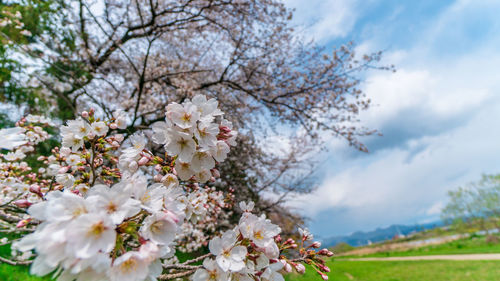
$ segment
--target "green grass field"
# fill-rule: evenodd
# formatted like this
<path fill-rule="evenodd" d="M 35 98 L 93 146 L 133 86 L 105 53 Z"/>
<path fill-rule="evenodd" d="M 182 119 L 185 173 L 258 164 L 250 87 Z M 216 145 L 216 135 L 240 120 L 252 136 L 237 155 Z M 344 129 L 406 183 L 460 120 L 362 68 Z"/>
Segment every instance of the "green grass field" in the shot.
<path fill-rule="evenodd" d="M 489 281 L 500 280 L 500 261 L 332 261 L 327 263 L 331 270 L 328 275 L 330 281 L 425 281 L 429 280 L 448 281 Z M 313 270 L 309 270 L 304 276 L 294 275 L 287 276 L 287 281 L 297 281 L 322 280 Z"/>
<path fill-rule="evenodd" d="M 33 281 L 50 280 L 50 278 L 41 278 L 34 276 L 30 276 L 29 273 L 29 267 L 27 266 L 12 266 L 4 264 L 0 264 L 0 280 L 5 281 Z"/>
<path fill-rule="evenodd" d="M 486 242 L 486 236 L 472 236 L 472 237 L 461 239 L 443 244 L 427 246 L 419 248 L 410 249 L 405 251 L 399 251 L 381 252 L 367 255 L 363 255 L 363 257 L 385 257 L 408 256 L 433 255 L 465 254 L 486 253 L 500 253 L 500 243 L 495 244 Z"/>

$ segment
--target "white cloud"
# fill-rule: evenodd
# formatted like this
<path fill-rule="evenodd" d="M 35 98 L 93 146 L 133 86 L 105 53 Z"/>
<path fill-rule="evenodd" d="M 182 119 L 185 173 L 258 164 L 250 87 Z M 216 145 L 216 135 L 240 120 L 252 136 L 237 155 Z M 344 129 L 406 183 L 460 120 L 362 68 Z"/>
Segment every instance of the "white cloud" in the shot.
<path fill-rule="evenodd" d="M 441 214 L 442 209 L 445 207 L 445 203 L 443 201 L 439 201 L 434 204 L 426 211 L 426 215 L 437 215 Z"/>
<path fill-rule="evenodd" d="M 355 11 L 358 5 L 358 1 L 352 0 L 311 0 L 307 1 L 301 0 L 285 0 L 285 3 L 288 7 L 297 9 L 295 10 L 293 22 L 301 27 L 300 33 L 305 35 L 305 39 L 309 40 L 313 39 L 317 42 L 322 42 L 339 37 L 345 37 L 352 29 L 357 19 L 357 15 Z"/>

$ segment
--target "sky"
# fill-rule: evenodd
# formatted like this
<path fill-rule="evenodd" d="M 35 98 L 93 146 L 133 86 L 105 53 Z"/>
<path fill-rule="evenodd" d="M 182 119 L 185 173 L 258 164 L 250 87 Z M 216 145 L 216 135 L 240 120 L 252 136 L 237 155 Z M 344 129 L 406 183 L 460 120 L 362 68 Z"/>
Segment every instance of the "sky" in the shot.
<path fill-rule="evenodd" d="M 382 65 L 394 64 L 398 71 L 370 71 L 364 76 L 363 91 L 372 99 L 373 107 L 361 114 L 361 124 L 379 131 L 384 135 L 362 138 L 370 153 L 358 152 L 347 146 L 344 140 L 327 139 L 328 152 L 319 177 L 319 188 L 311 193 L 294 199 L 289 205 L 310 218 L 309 229 L 319 237 L 345 235 L 355 231 L 365 231 L 394 224 L 417 224 L 438 220 L 441 208 L 447 203 L 447 191 L 479 179 L 483 173 L 500 173 L 500 16 L 500 1 L 430 0 L 413 1 L 387 0 L 285 0 L 286 5 L 296 9 L 293 21 L 299 33 L 330 49 L 352 40 L 356 43 L 359 54 L 383 50 Z"/>

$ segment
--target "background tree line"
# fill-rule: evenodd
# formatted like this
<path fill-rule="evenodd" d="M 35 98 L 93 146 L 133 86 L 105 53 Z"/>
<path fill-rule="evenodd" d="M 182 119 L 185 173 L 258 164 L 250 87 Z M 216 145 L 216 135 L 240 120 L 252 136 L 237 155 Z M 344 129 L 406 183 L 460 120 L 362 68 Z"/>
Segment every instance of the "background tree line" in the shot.
<path fill-rule="evenodd" d="M 442 212 L 442 219 L 458 226 L 472 227 L 477 226 L 482 230 L 487 231 L 494 229 L 500 230 L 500 175 L 483 175 L 480 181 L 470 183 L 457 189 L 448 192 L 449 201 Z"/>

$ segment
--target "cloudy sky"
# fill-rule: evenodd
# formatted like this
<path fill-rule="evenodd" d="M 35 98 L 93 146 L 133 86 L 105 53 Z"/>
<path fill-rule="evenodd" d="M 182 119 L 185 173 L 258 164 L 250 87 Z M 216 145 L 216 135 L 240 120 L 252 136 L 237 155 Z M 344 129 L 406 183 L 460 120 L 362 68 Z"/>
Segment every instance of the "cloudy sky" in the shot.
<path fill-rule="evenodd" d="M 330 48 L 354 39 L 360 53 L 385 50 L 383 64 L 395 64 L 397 73 L 375 71 L 367 74 L 363 88 L 375 105 L 361 116 L 364 125 L 378 129 L 384 136 L 363 139 L 371 152 L 367 154 L 354 151 L 339 140 L 329 140 L 330 151 L 325 163 L 319 189 L 313 193 L 296 199 L 292 205 L 313 219 L 310 224 L 311 231 L 322 237 L 347 234 L 359 230 L 368 230 L 397 223 L 408 224 L 428 222 L 438 219 L 440 209 L 446 202 L 446 192 L 468 182 L 478 179 L 482 173 L 500 173 L 500 16 L 500 1 L 477 0 L 463 1 L 433 0 L 411 1 L 389 0 L 286 0 L 287 5 L 296 9 L 294 22 L 305 35 Z"/>

